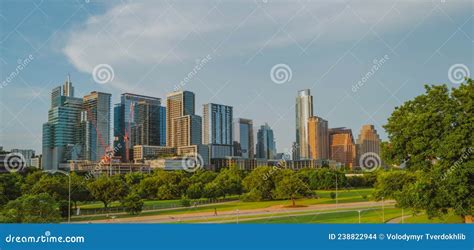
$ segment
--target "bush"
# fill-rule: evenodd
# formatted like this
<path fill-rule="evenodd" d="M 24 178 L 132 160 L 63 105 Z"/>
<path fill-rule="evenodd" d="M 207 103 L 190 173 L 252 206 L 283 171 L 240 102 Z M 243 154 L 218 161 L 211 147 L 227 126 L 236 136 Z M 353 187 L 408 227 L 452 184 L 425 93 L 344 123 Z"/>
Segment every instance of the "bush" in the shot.
<path fill-rule="evenodd" d="M 191 200 L 185 197 L 183 197 L 180 201 L 181 206 L 186 207 L 190 207 L 191 205 Z"/>
<path fill-rule="evenodd" d="M 332 192 L 330 194 L 331 199 L 335 199 L 336 197 L 336 193 Z"/>

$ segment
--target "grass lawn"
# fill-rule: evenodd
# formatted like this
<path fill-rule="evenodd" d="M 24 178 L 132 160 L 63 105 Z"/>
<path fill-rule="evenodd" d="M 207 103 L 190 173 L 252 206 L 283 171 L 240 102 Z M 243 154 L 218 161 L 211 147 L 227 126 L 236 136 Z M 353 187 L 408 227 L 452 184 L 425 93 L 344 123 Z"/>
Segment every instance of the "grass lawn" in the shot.
<path fill-rule="evenodd" d="M 297 224 L 308 223 L 358 223 L 358 211 L 340 211 L 338 212 L 321 212 L 320 214 L 289 216 L 282 217 L 276 218 L 269 218 L 253 220 L 243 221 L 240 223 L 254 223 L 263 224 L 276 223 L 289 224 L 293 223 Z M 361 223 L 382 223 L 383 220 L 382 209 L 372 209 L 372 210 L 361 211 Z M 385 208 L 385 221 L 401 216 L 401 209 L 395 208 Z"/>
<path fill-rule="evenodd" d="M 239 209 L 240 210 L 264 208 L 279 205 L 291 205 L 291 201 L 287 200 L 278 200 L 276 201 L 246 202 L 242 201 L 235 201 L 200 207 L 178 208 L 178 209 L 162 211 L 145 211 L 137 216 L 158 215 L 167 214 L 172 215 L 197 212 L 214 212 L 215 207 L 219 211 L 227 211 Z M 346 190 L 338 191 L 338 203 L 359 202 L 368 201 L 368 198 L 363 200 L 362 195 L 366 195 L 369 197 L 373 190 L 374 189 L 355 189 L 351 190 Z M 299 199 L 295 202 L 298 205 L 333 204 L 337 201 L 330 198 L 330 193 L 336 191 L 329 191 L 325 190 L 316 192 L 320 198 L 316 199 L 309 198 L 307 199 Z M 71 220 L 76 221 L 106 219 L 108 218 L 106 216 L 74 217 Z M 116 218 L 134 217 L 132 215 L 117 215 Z M 175 200 L 173 201 L 157 201 L 160 202 L 180 202 Z"/>
<path fill-rule="evenodd" d="M 463 218 L 462 219 L 459 215 L 449 214 L 442 218 L 435 218 L 429 219 L 426 214 L 420 214 L 415 216 L 409 217 L 405 219 L 405 223 L 410 223 L 414 224 L 419 223 L 427 224 L 436 223 L 464 223 Z"/>

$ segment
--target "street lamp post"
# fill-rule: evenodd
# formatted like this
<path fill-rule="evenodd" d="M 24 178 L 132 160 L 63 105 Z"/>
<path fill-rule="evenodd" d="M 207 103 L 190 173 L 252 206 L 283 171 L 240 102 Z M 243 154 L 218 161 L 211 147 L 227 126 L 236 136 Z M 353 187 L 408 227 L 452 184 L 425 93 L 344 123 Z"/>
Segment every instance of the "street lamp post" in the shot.
<path fill-rule="evenodd" d="M 402 212 L 401 223 L 404 224 L 404 210 L 402 207 Z"/>
<path fill-rule="evenodd" d="M 338 177 L 337 168 L 336 170 L 336 209 L 338 205 Z"/>
<path fill-rule="evenodd" d="M 239 224 L 239 209 L 236 209 L 237 215 L 237 224 Z"/>
<path fill-rule="evenodd" d="M 384 197 L 382 197 L 382 204 L 383 214 L 382 212 L 383 216 L 383 223 L 385 223 L 385 219 L 384 208 Z"/>

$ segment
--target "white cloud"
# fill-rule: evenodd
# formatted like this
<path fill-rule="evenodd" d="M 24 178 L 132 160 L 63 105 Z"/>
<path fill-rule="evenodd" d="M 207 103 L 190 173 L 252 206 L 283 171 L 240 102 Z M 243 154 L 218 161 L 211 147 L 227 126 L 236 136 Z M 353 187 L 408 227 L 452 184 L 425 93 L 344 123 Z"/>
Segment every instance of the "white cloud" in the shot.
<path fill-rule="evenodd" d="M 268 0 L 267 3 L 256 1 L 234 3 L 230 2 L 221 3 L 163 2 L 149 1 L 125 3 L 110 7 L 105 13 L 91 17 L 81 26 L 71 30 L 63 50 L 68 59 L 79 71 L 90 73 L 95 65 L 104 63 L 112 65 L 117 72 L 115 86 L 125 90 L 134 82 L 140 81 L 148 72 L 154 69 L 154 65 L 178 65 L 182 62 L 194 61 L 210 53 L 222 56 L 248 55 L 250 57 L 263 47 L 267 49 L 283 47 L 296 44 L 305 49 L 311 46 L 314 39 L 330 42 L 359 39 L 368 29 L 383 17 L 376 27 L 377 31 L 389 31 L 403 28 L 409 30 L 413 23 L 432 9 L 435 3 L 424 1 L 405 1 L 394 5 L 394 1 L 358 1 L 348 4 L 344 1 L 327 1 L 311 2 L 307 1 L 285 2 Z M 443 8 L 462 8 L 461 4 L 457 5 L 452 4 Z"/>

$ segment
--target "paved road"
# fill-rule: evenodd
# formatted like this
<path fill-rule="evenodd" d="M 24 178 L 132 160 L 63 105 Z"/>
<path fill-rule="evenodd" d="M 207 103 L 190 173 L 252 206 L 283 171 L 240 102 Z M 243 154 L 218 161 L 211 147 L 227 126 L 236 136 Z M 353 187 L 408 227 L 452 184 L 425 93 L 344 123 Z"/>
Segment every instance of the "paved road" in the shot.
<path fill-rule="evenodd" d="M 183 222 L 195 220 L 202 220 L 221 219 L 226 221 L 226 219 L 235 218 L 237 214 L 236 209 L 231 211 L 224 211 L 220 212 L 216 215 L 212 212 L 201 212 L 170 215 L 156 215 L 111 219 L 103 220 L 83 221 L 79 223 L 166 223 Z M 253 216 L 260 215 L 264 216 L 273 215 L 279 216 L 286 215 L 296 212 L 324 211 L 338 209 L 368 208 L 381 207 L 383 202 L 354 202 L 352 203 L 328 204 L 309 205 L 311 206 L 294 208 L 286 207 L 281 205 L 265 208 L 242 210 L 238 211 L 239 216 Z M 385 201 L 385 206 L 390 206 L 395 204 L 395 201 L 390 201 Z M 251 218 L 255 220 L 259 218 Z"/>

